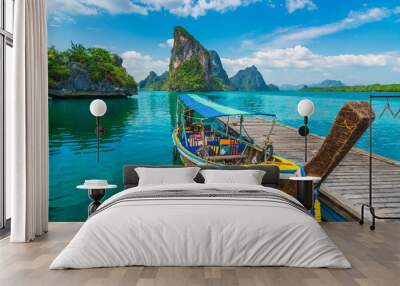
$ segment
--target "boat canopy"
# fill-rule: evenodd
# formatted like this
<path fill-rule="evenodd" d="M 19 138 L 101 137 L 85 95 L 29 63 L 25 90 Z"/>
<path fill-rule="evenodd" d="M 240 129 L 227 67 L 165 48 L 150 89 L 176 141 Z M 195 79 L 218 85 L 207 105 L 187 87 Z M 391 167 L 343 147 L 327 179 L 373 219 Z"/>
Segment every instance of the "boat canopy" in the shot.
<path fill-rule="evenodd" d="M 225 116 L 256 115 L 263 115 L 276 117 L 274 114 L 252 113 L 232 108 L 228 107 L 218 104 L 199 96 L 195 94 L 185 94 L 180 96 L 180 100 L 189 108 L 200 114 L 202 116 L 206 118 L 212 118 Z"/>

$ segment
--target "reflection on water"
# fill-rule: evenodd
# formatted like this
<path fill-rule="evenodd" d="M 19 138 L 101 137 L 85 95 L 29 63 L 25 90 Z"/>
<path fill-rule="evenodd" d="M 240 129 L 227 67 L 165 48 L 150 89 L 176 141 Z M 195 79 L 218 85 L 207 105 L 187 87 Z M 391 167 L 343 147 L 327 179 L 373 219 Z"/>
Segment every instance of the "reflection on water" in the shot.
<path fill-rule="evenodd" d="M 96 149 L 95 120 L 89 111 L 90 100 L 83 99 L 75 100 L 49 100 L 50 150 L 50 209 L 49 220 L 54 221 L 81 221 L 86 219 L 89 200 L 86 191 L 75 189 L 75 186 L 90 178 L 106 179 L 111 183 L 119 185 L 118 189 L 107 192 L 109 196 L 122 189 L 122 168 L 124 164 L 143 164 L 164 165 L 173 163 L 171 133 L 173 129 L 176 115 L 176 94 L 164 92 L 144 92 L 131 98 L 106 100 L 108 110 L 101 123 L 107 130 L 101 141 L 100 163 L 96 162 Z M 201 94 L 219 103 L 248 111 L 277 114 L 279 122 L 298 128 L 302 123 L 302 119 L 297 113 L 297 102 L 306 97 L 313 100 L 316 110 L 310 121 L 311 132 L 326 136 L 337 113 L 345 102 L 351 100 L 367 100 L 367 94 L 280 92 L 276 93 L 248 92 L 219 92 Z M 374 150 L 379 154 L 399 160 L 400 118 L 392 119 L 387 115 L 377 120 L 374 126 Z M 386 103 L 386 100 L 378 100 L 373 104 L 378 115 Z M 366 149 L 367 142 L 365 136 L 358 145 Z M 393 101 L 393 110 L 400 108 L 400 101 Z"/>
<path fill-rule="evenodd" d="M 89 107 L 91 100 L 85 99 L 77 100 L 53 100 L 49 101 L 49 115 L 50 141 L 50 153 L 59 151 L 61 146 L 65 144 L 70 144 L 72 152 L 81 153 L 82 151 L 89 152 L 94 152 L 96 148 L 97 137 L 93 136 L 96 126 L 94 117 L 89 113 Z M 138 106 L 137 99 L 113 100 L 106 100 L 108 108 L 106 115 L 102 119 L 101 124 L 107 131 L 102 137 L 102 143 L 112 143 L 118 140 L 126 132 L 126 128 L 130 121 L 134 119 L 138 111 Z"/>

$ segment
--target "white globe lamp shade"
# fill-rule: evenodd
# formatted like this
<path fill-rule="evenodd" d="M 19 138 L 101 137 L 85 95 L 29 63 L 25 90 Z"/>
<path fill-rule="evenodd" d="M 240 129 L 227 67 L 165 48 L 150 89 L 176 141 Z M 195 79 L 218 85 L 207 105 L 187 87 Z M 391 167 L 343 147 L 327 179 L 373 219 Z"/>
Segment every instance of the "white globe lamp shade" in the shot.
<path fill-rule="evenodd" d="M 93 116 L 97 117 L 101 117 L 105 114 L 107 110 L 107 106 L 105 102 L 103 100 L 97 99 L 95 100 L 93 100 L 90 105 L 90 111 Z"/>
<path fill-rule="evenodd" d="M 313 114 L 314 110 L 314 105 L 312 101 L 308 99 L 303 99 L 305 100 L 301 100 L 298 104 L 298 112 L 301 116 L 306 117 L 310 116 Z"/>

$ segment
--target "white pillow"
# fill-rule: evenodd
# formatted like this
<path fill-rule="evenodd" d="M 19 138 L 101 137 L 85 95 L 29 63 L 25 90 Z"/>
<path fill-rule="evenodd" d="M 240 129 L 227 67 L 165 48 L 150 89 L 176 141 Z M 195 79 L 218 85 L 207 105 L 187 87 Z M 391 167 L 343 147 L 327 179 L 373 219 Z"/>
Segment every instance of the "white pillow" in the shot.
<path fill-rule="evenodd" d="M 261 185 L 263 178 L 265 174 L 265 171 L 259 170 L 224 170 L 211 169 L 207 170 L 203 170 L 200 172 L 204 178 L 206 184 L 215 183 L 238 184 L 257 185 Z"/>
<path fill-rule="evenodd" d="M 139 177 L 138 186 L 161 185 L 172 184 L 176 184 L 195 183 L 194 179 L 201 168 L 196 167 L 174 168 L 156 168 L 136 167 L 135 170 Z"/>

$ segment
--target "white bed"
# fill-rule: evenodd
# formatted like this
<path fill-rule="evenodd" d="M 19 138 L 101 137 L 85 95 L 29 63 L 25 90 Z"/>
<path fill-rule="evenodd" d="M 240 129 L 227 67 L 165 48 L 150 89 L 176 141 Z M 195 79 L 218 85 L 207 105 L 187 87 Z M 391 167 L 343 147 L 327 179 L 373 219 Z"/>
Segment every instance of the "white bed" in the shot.
<path fill-rule="evenodd" d="M 172 185 L 136 187 L 128 189 L 111 197 L 101 205 L 98 212 L 87 220 L 73 239 L 51 264 L 50 269 L 108 267 L 135 265 L 156 266 L 277 266 L 351 268 L 350 264 L 316 221 L 297 207 L 298 201 L 276 189 L 252 185 L 224 184 L 201 184 L 193 183 Z M 137 194 L 143 194 L 147 191 L 156 192 L 175 191 L 173 190 L 204 193 L 211 192 L 248 192 L 249 196 L 228 196 L 224 197 L 212 196 L 193 197 L 187 196 L 136 198 Z M 250 196 L 253 191 L 263 192 L 270 197 L 279 199 L 267 199 Z"/>

